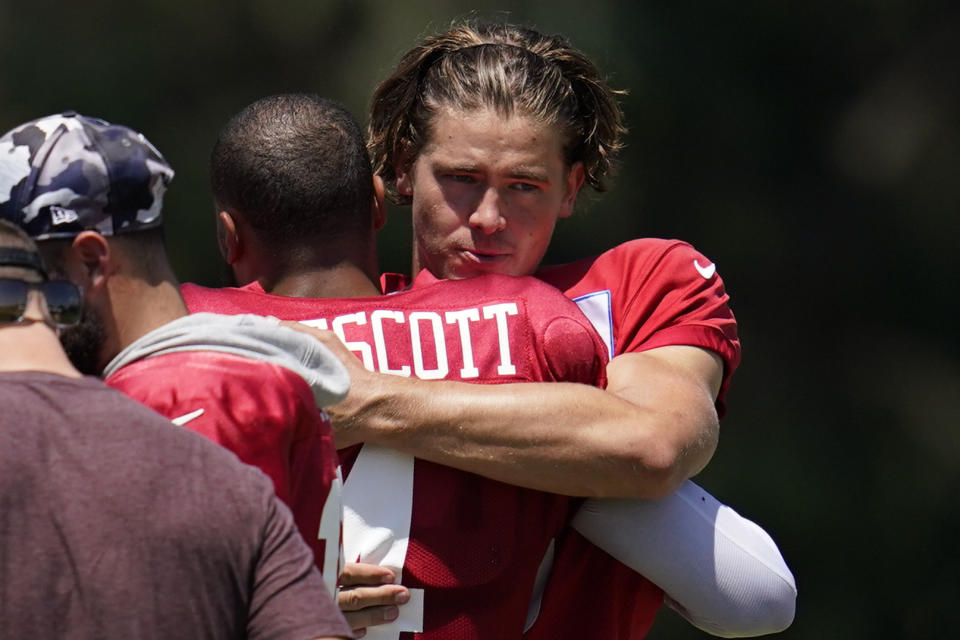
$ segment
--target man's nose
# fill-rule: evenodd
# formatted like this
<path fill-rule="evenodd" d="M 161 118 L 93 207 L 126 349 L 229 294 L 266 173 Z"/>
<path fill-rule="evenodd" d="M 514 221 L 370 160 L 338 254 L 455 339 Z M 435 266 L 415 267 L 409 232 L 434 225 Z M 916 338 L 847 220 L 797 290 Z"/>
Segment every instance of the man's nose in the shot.
<path fill-rule="evenodd" d="M 469 222 L 470 226 L 483 232 L 488 235 L 504 229 L 506 225 L 506 220 L 503 215 L 501 198 L 496 189 L 490 187 L 484 193 L 479 203 L 469 218 Z"/>

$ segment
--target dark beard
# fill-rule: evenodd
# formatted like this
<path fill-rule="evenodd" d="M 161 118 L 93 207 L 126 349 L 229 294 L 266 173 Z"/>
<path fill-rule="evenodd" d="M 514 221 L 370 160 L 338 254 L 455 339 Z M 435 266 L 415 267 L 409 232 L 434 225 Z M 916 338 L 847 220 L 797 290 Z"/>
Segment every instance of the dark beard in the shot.
<path fill-rule="evenodd" d="M 59 338 L 72 364 L 84 375 L 100 376 L 101 372 L 99 361 L 106 334 L 103 322 L 97 313 L 85 304 L 82 320 L 76 325 L 61 329 Z"/>

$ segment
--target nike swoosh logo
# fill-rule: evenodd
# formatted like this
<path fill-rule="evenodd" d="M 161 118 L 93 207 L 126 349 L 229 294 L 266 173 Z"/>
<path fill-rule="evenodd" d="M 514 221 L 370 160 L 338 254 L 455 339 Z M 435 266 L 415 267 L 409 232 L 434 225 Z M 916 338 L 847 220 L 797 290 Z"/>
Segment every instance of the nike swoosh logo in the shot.
<path fill-rule="evenodd" d="M 713 277 L 716 271 L 716 265 L 712 263 L 705 267 L 700 265 L 697 260 L 694 260 L 694 265 L 699 274 L 705 279 L 709 279 Z"/>
<path fill-rule="evenodd" d="M 174 424 L 178 426 L 182 426 L 198 417 L 204 414 L 205 410 L 201 408 L 197 410 L 183 415 L 178 417 L 171 420 Z"/>

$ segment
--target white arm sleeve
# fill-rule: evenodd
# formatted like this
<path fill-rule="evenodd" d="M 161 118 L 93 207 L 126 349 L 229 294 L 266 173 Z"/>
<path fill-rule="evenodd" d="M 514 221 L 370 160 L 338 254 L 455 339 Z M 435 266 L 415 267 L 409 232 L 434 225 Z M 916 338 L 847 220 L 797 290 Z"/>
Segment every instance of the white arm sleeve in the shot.
<path fill-rule="evenodd" d="M 672 495 L 662 500 L 616 499 L 590 499 L 584 502 L 573 520 L 573 526 L 590 541 L 664 590 L 667 604 L 697 628 L 720 637 L 750 637 L 783 631 L 793 622 L 797 592 L 794 578 L 773 540 L 761 527 L 743 517 L 688 480 Z"/>

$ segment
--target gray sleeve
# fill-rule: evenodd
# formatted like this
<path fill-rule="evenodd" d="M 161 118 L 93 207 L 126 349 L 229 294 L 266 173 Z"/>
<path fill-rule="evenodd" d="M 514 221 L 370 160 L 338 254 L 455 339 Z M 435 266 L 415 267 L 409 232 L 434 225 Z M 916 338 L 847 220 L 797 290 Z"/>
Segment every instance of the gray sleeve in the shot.
<path fill-rule="evenodd" d="M 272 495 L 267 502 L 259 554 L 255 562 L 248 621 L 248 639 L 253 640 L 304 640 L 325 636 L 351 638 L 352 633 L 313 563 L 313 554 L 297 532 L 289 508 Z"/>

